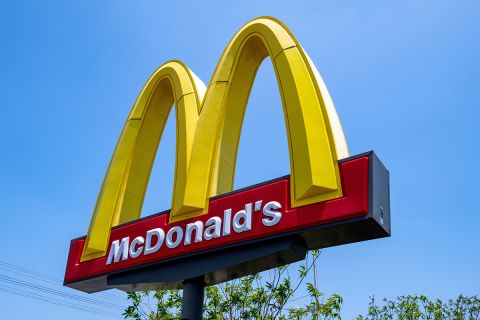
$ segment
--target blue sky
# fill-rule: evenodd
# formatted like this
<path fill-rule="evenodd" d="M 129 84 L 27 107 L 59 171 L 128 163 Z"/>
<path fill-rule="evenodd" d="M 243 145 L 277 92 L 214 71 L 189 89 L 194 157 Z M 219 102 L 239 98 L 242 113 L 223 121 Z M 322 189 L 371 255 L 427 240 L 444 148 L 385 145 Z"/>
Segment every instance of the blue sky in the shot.
<path fill-rule="evenodd" d="M 0 260 L 58 278 L 63 276 L 70 239 L 85 234 L 99 189 L 115 144 L 131 106 L 149 75 L 162 63 L 173 58 L 183 60 L 204 82 L 208 82 L 223 49 L 239 27 L 256 16 L 269 15 L 279 18 L 292 30 L 323 76 L 338 110 L 352 155 L 373 149 L 391 172 L 392 238 L 325 249 L 319 261 L 319 285 L 326 294 L 337 293 L 345 297 L 344 314 L 346 320 L 365 311 L 369 296 L 393 298 L 403 294 L 423 293 L 440 298 L 479 294 L 480 284 L 480 207 L 478 194 L 480 139 L 480 3 L 476 1 L 321 1 L 252 1 L 187 3 L 178 1 L 3 1 L 0 10 L 0 102 L 3 120 L 0 129 L 0 201 L 1 205 Z M 272 67 L 268 60 L 261 67 L 251 95 L 240 144 L 235 186 L 242 187 L 286 174 L 289 170 L 288 150 L 280 100 Z M 174 119 L 170 119 L 158 152 L 142 215 L 170 208 L 175 142 Z M 99 318 L 85 313 L 0 292 L 2 316 L 7 319 L 65 319 Z M 276 160 L 253 156 L 266 146 L 279 150 Z M 110 294 L 122 302 L 121 293 Z M 4 269 L 0 274 L 12 276 Z"/>

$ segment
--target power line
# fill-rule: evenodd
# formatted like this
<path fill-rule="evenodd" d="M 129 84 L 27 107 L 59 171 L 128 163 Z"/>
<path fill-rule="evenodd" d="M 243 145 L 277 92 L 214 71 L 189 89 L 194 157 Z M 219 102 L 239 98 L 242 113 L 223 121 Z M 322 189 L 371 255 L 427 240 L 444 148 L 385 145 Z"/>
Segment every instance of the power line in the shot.
<path fill-rule="evenodd" d="M 2 265 L 5 267 L 6 267 L 18 270 L 27 274 L 32 274 L 42 278 L 48 279 L 54 282 L 61 282 L 61 280 L 52 276 L 46 275 L 33 270 L 29 269 L 19 266 L 14 265 L 10 263 L 3 261 L 0 260 L 0 265 Z"/>
<path fill-rule="evenodd" d="M 64 292 L 54 289 L 20 280 L 3 275 L 0 274 L 0 281 L 6 282 L 12 284 L 23 287 L 50 294 L 83 302 L 98 305 L 103 307 L 114 308 L 123 308 L 123 306 L 119 304 L 109 303 L 111 302 L 105 302 L 85 297 L 75 294 Z"/>
<path fill-rule="evenodd" d="M 127 298 L 111 293 L 101 292 L 101 295 L 95 293 L 95 296 L 85 297 L 78 293 L 64 292 L 72 289 L 64 287 L 61 279 L 3 261 L 0 260 L 0 276 L 0 291 L 6 293 L 47 303 L 103 316 L 118 318 L 126 306 L 120 304 L 122 300 Z M 12 286 L 4 285 L 8 284 Z"/>
<path fill-rule="evenodd" d="M 118 318 L 118 314 L 115 313 L 89 307 L 82 306 L 70 303 L 57 299 L 36 294 L 26 291 L 5 286 L 0 286 L 0 291 L 32 299 L 60 306 L 95 314 Z"/>
<path fill-rule="evenodd" d="M 63 288 L 63 282 L 61 279 L 51 276 L 23 267 L 14 265 L 10 263 L 0 260 L 0 269 L 19 275 L 47 283 L 60 286 Z M 120 299 L 125 298 L 112 292 L 99 292 L 94 295 L 99 298 L 104 298 L 116 302 Z"/>
<path fill-rule="evenodd" d="M 11 270 L 8 268 L 3 267 L 5 266 L 0 265 L 0 270 L 3 270 L 14 274 L 33 279 L 47 283 L 55 285 L 59 285 L 62 283 L 60 282 L 55 280 L 55 281 L 38 277 L 34 275 L 28 274 L 23 273 L 16 270 Z"/>

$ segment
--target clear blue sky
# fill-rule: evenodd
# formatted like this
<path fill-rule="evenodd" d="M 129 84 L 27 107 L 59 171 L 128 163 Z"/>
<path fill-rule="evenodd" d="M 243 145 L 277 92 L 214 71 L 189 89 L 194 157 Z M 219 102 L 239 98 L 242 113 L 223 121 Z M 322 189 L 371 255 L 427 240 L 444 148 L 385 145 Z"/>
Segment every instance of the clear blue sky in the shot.
<path fill-rule="evenodd" d="M 326 249 L 319 260 L 320 288 L 328 294 L 338 293 L 345 298 L 344 315 L 347 320 L 366 310 L 369 296 L 393 298 L 403 294 L 423 293 L 440 298 L 478 294 L 480 286 L 480 208 L 478 160 L 480 156 L 480 5 L 478 1 L 323 1 L 253 1 L 180 3 L 176 1 L 3 1 L 0 8 L 0 100 L 2 119 L 0 130 L 0 202 L 1 206 L 0 259 L 59 278 L 63 276 L 70 239 L 85 234 L 102 179 L 123 124 L 137 95 L 150 74 L 163 62 L 175 58 L 184 61 L 204 82 L 208 82 L 223 49 L 239 27 L 256 16 L 272 15 L 286 23 L 309 54 L 324 78 L 338 110 L 352 155 L 374 149 L 391 172 L 391 191 L 393 234 L 391 238 Z M 261 67 L 251 95 L 240 146 L 235 187 L 241 187 L 286 174 L 289 170 L 288 149 L 279 96 L 271 64 L 267 60 Z M 144 215 L 169 208 L 173 173 L 175 132 L 172 118 L 160 147 L 143 211 Z M 7 319 L 70 319 L 97 318 L 84 313 L 0 292 L 1 317 Z M 279 157 L 273 161 L 255 156 L 265 145 L 279 150 Z"/>

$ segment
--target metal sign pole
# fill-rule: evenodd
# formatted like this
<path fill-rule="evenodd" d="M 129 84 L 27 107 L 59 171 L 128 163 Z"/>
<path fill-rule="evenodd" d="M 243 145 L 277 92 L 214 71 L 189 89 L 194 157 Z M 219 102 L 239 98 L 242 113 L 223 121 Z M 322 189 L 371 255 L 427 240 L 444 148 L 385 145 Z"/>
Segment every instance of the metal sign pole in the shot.
<path fill-rule="evenodd" d="M 203 276 L 195 278 L 188 279 L 183 282 L 183 296 L 181 314 L 181 320 L 201 320 L 203 311 L 204 289 L 205 286 Z"/>

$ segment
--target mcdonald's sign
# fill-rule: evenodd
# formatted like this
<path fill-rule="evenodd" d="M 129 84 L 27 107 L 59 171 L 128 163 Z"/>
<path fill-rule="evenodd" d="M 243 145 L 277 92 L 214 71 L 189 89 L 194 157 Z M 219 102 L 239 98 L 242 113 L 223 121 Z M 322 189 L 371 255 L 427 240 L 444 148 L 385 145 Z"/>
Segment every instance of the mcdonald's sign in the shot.
<path fill-rule="evenodd" d="M 142 290 L 181 287 L 182 280 L 202 275 L 206 284 L 213 284 L 302 259 L 307 250 L 390 236 L 389 173 L 373 152 L 350 157 L 340 121 L 326 87 L 315 66 L 290 31 L 277 19 L 262 17 L 249 22 L 236 33 L 225 49 L 207 88 L 201 80 L 180 61 L 169 61 L 158 68 L 148 80 L 136 100 L 120 135 L 99 193 L 87 235 L 71 241 L 64 284 L 90 293 L 115 287 L 124 290 Z M 257 69 L 265 57 L 270 57 L 275 71 L 281 96 L 289 145 L 290 175 L 233 192 L 236 157 L 244 114 Z M 139 220 L 142 205 L 156 151 L 171 107 L 175 106 L 177 142 L 175 172 L 171 209 Z"/>

